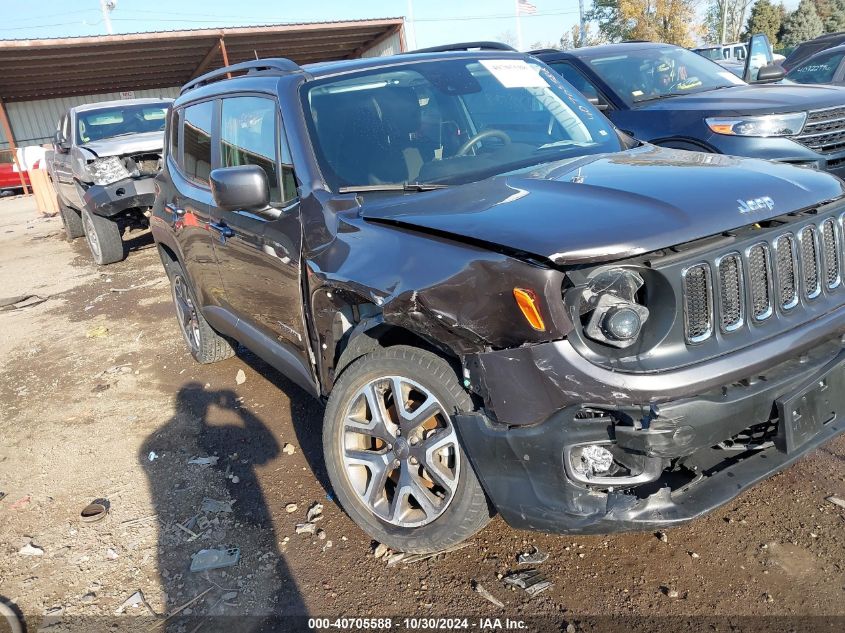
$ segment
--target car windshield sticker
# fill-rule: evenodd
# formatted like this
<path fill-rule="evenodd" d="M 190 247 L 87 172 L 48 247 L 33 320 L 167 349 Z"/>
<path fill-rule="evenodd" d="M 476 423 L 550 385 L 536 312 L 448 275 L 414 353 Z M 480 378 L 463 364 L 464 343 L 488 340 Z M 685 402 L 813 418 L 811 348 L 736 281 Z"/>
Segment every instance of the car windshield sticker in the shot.
<path fill-rule="evenodd" d="M 522 60 L 480 60 L 480 64 L 486 68 L 504 87 L 511 88 L 548 87 L 548 82 L 539 74 L 539 67 L 533 67 Z"/>
<path fill-rule="evenodd" d="M 743 85 L 745 82 L 741 79 L 732 73 L 727 71 L 719 71 L 718 74 L 724 79 L 728 80 L 728 81 L 737 85 Z"/>

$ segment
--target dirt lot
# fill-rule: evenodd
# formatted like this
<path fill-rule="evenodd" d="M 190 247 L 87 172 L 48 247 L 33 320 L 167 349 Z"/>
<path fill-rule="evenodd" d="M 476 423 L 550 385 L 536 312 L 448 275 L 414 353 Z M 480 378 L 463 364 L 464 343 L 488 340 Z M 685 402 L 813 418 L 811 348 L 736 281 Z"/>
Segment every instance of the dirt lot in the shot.
<path fill-rule="evenodd" d="M 659 538 L 651 533 L 598 537 L 563 537 L 514 531 L 497 518 L 464 549 L 408 565 L 374 558 L 373 545 L 332 500 L 319 449 L 322 406 L 247 352 L 214 366 L 197 366 L 185 349 L 173 317 L 168 286 L 149 234 L 134 237 L 127 261 L 100 269 L 91 263 L 84 240 L 65 243 L 59 218 L 38 218 L 30 199 L 0 200 L 0 298 L 34 293 L 47 300 L 32 307 L 0 312 L 0 518 L 0 593 L 35 623 L 46 616 L 47 630 L 148 629 L 139 616 L 170 614 L 190 603 L 167 622 L 166 630 L 217 630 L 197 615 L 424 616 L 547 617 L 536 627 L 553 630 L 588 628 L 589 616 L 679 616 L 695 630 L 698 616 L 772 616 L 845 615 L 845 511 L 824 500 L 833 493 L 845 499 L 845 438 L 839 439 L 710 516 Z M 551 554 L 539 568 L 554 585 L 535 598 L 506 587 L 496 576 L 516 569 L 515 556 L 534 545 Z M 191 555 L 202 548 L 240 547 L 239 565 L 201 573 L 190 573 Z M 295 534 L 295 528 L 316 501 L 325 505 L 318 535 Z M 109 499 L 110 512 L 102 522 L 81 523 L 80 510 L 97 497 Z M 232 502 L 232 512 L 201 512 L 203 498 Z M 472 589 L 477 581 L 506 606 L 498 609 Z M 149 606 L 121 607 L 136 591 L 141 591 Z M 189 464 L 193 457 L 217 456 L 217 465 Z M 231 620 L 248 629 L 258 619 Z"/>

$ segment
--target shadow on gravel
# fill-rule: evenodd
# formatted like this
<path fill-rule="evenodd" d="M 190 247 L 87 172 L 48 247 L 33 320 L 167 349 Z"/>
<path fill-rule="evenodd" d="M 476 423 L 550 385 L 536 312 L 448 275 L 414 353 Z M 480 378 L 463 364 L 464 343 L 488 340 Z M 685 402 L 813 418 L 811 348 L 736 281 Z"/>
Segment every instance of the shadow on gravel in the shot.
<path fill-rule="evenodd" d="M 124 249 L 129 253 L 145 250 L 148 248 L 154 247 L 154 240 L 150 231 L 147 230 L 140 233 L 134 234 L 131 238 L 127 239 L 124 236 Z"/>
<path fill-rule="evenodd" d="M 168 622 L 167 631 L 172 626 L 189 631 L 202 624 L 202 629 L 234 631 L 298 630 L 307 611 L 295 581 L 277 545 L 278 541 L 273 522 L 256 470 L 278 456 L 281 449 L 274 435 L 262 421 L 237 400 L 237 395 L 231 390 L 207 390 L 199 383 L 187 383 L 178 390 L 172 418 L 146 440 L 138 457 L 148 478 L 155 512 L 158 518 L 158 567 L 162 585 L 168 596 L 168 614 L 201 594 L 206 593 Z M 208 571 L 190 572 L 191 556 L 203 548 L 240 548 L 241 559 L 237 565 Z M 229 499 L 234 501 L 229 512 L 202 511 L 203 499 L 207 497 L 225 501 L 221 493 L 221 480 L 225 482 Z M 218 456 L 217 464 L 208 466 L 187 464 L 191 457 Z M 196 539 L 177 525 L 186 523 L 191 532 L 206 535 Z M 197 515 L 204 517 L 211 523 L 191 521 Z M 224 472 L 237 476 L 238 481 L 224 476 Z M 158 454 L 151 462 L 150 451 Z"/>
<path fill-rule="evenodd" d="M 328 495 L 332 490 L 325 466 L 322 445 L 322 429 L 324 410 L 324 405 L 304 391 L 272 367 L 241 346 L 238 351 L 238 357 L 266 379 L 276 388 L 285 393 L 289 397 L 291 419 L 299 446 L 312 472 Z"/>
<path fill-rule="evenodd" d="M 840 461 L 845 462 L 845 456 L 827 447 L 821 447 L 819 451 L 829 455 Z"/>

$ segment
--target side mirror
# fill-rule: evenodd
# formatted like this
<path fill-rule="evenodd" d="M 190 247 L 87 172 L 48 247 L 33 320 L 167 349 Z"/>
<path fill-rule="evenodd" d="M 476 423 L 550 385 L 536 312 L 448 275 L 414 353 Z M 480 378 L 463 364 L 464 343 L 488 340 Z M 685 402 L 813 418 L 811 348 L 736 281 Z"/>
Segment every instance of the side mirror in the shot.
<path fill-rule="evenodd" d="M 782 67 L 776 64 L 770 64 L 759 69 L 757 76 L 756 83 L 771 83 L 779 81 L 785 77 L 786 73 Z"/>
<path fill-rule="evenodd" d="M 746 82 L 758 82 L 759 74 L 760 69 L 773 64 L 774 60 L 771 44 L 767 36 L 761 32 L 749 38 L 748 51 L 745 61 L 745 67 L 743 78 Z"/>
<path fill-rule="evenodd" d="M 58 130 L 54 135 L 53 139 L 54 145 L 56 151 L 63 154 L 68 152 L 70 148 L 69 146 L 61 136 L 61 134 Z"/>
<path fill-rule="evenodd" d="M 600 101 L 598 97 L 589 97 L 588 100 L 590 103 L 600 111 L 606 111 L 608 108 L 608 104 Z"/>
<path fill-rule="evenodd" d="M 262 168 L 256 165 L 246 165 L 215 169 L 210 172 L 210 185 L 215 205 L 219 208 L 226 211 L 241 210 L 248 210 L 252 211 L 264 209 L 269 205 L 269 188 L 266 173 Z"/>

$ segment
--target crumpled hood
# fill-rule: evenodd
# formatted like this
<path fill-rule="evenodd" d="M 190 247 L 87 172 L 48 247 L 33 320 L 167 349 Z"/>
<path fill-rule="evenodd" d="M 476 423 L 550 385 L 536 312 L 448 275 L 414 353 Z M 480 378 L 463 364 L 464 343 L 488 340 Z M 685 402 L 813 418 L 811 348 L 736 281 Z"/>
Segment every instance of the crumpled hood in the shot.
<path fill-rule="evenodd" d="M 81 145 L 80 149 L 93 153 L 96 157 L 101 157 L 152 152 L 159 152 L 163 151 L 164 132 L 146 132 L 136 134 L 121 136 L 94 141 Z"/>
<path fill-rule="evenodd" d="M 644 102 L 637 110 L 659 111 L 663 117 L 667 111 L 699 111 L 704 117 L 719 114 L 760 114 L 798 112 L 837 106 L 841 106 L 845 101 L 845 88 L 835 86 L 787 84 L 753 84 L 732 86 L 722 89 L 684 95 L 667 99 Z"/>
<path fill-rule="evenodd" d="M 546 164 L 477 182 L 434 191 L 365 201 L 361 214 L 366 219 L 422 229 L 538 256 L 561 265 L 605 261 L 658 250 L 829 201 L 845 195 L 845 183 L 824 172 L 760 160 L 666 149 L 648 145 L 622 153 L 598 155 Z M 750 204 L 762 209 L 741 213 L 740 205 L 763 198 L 772 200 L 773 206 Z"/>

